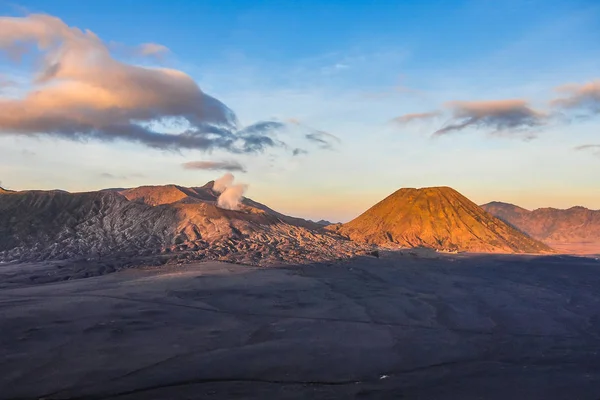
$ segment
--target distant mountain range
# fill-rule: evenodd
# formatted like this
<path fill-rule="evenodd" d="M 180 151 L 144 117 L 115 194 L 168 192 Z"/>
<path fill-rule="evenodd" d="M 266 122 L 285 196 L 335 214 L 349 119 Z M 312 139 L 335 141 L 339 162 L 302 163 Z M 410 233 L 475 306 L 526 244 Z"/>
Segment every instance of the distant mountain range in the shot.
<path fill-rule="evenodd" d="M 418 189 L 410 188 L 400 189 L 372 207 L 354 220 L 340 226 L 332 226 L 331 229 L 356 241 L 387 247 L 415 247 L 420 246 L 449 251 L 531 253 L 552 252 L 548 246 L 530 237 L 490 214 L 450 187 L 434 187 Z"/>
<path fill-rule="evenodd" d="M 589 254 L 600 254 L 600 210 L 590 210 L 586 208 L 577 206 L 565 210 L 553 208 L 542 208 L 531 211 L 512 204 L 499 202 L 493 202 L 480 206 L 485 210 L 535 238 L 545 243 L 561 252 Z"/>
<path fill-rule="evenodd" d="M 548 208 L 531 211 L 506 203 L 493 202 L 480 207 L 453 189 L 446 187 L 400 189 L 375 205 L 355 219 L 345 224 L 333 224 L 323 220 L 316 222 L 287 216 L 249 198 L 240 197 L 239 210 L 222 209 L 218 203 L 220 192 L 215 191 L 215 184 L 212 180 L 202 187 L 184 187 L 175 185 L 104 189 L 96 192 L 70 193 L 63 191 L 11 191 L 0 188 L 0 262 L 73 259 L 134 260 L 142 264 L 178 263 L 208 259 L 258 265 L 317 262 L 371 254 L 377 248 L 426 247 L 444 251 L 523 253 L 549 253 L 554 248 L 561 252 L 600 253 L 600 212 L 578 207 L 562 210 Z"/>

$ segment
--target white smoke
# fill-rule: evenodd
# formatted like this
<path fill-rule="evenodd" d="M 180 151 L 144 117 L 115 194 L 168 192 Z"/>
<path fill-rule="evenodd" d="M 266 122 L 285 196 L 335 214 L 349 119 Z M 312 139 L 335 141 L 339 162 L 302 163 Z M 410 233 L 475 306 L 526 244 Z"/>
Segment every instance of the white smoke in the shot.
<path fill-rule="evenodd" d="M 233 184 L 235 178 L 231 173 L 227 173 L 215 181 L 213 187 L 214 191 L 221 193 L 217 200 L 218 207 L 230 210 L 238 210 L 243 196 L 246 191 L 248 186 L 244 184 Z"/>
<path fill-rule="evenodd" d="M 223 193 L 227 187 L 231 186 L 233 184 L 234 178 L 233 174 L 229 173 L 224 174 L 221 178 L 220 178 L 214 181 L 213 188 L 214 191 L 219 193 Z"/>
<path fill-rule="evenodd" d="M 220 208 L 232 210 L 238 210 L 242 199 L 243 195 L 247 189 L 247 185 L 243 184 L 236 184 L 227 188 L 219 197 L 217 203 Z"/>

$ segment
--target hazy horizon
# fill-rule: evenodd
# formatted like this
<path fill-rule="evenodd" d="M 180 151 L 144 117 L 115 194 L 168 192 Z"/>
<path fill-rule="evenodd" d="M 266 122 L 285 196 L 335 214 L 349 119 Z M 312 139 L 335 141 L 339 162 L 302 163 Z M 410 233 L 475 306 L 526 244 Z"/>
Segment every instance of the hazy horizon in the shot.
<path fill-rule="evenodd" d="M 170 184 L 198 187 L 230 170 L 240 182 L 250 185 L 246 195 L 283 213 L 317 220 L 348 221 L 401 187 L 450 186 L 478 204 L 499 200 L 526 208 L 582 206 L 600 210 L 600 124 L 600 51 L 595 43 L 600 31 L 600 4 L 594 1 L 414 2 L 368 4 L 357 1 L 306 2 L 284 5 L 277 2 L 192 1 L 112 6 L 105 2 L 35 1 L 0 3 L 0 181 L 8 190 L 59 189 L 74 191 Z"/>

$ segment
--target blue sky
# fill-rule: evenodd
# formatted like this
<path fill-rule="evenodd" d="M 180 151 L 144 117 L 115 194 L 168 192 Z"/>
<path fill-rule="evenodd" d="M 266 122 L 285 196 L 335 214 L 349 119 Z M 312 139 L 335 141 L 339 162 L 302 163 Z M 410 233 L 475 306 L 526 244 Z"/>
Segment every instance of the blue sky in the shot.
<path fill-rule="evenodd" d="M 121 139 L 113 141 L 40 134 L 19 135 L 6 131 L 0 137 L 0 182 L 13 189 L 60 188 L 75 191 L 165 183 L 197 185 L 219 176 L 223 171 L 187 170 L 180 166 L 189 161 L 234 161 L 244 166 L 246 173 L 236 172 L 237 180 L 250 184 L 247 195 L 280 211 L 304 217 L 346 221 L 400 187 L 452 186 L 478 203 L 496 200 L 512 202 L 528 208 L 583 206 L 600 209 L 600 157 L 597 146 L 574 150 L 582 145 L 600 145 L 600 116 L 591 111 L 584 117 L 555 111 L 550 102 L 561 95 L 555 89 L 567 84 L 584 84 L 600 78 L 600 3 L 593 1 L 253 1 L 172 1 L 167 2 L 117 1 L 44 1 L 0 2 L 1 16 L 24 17 L 31 13 L 45 13 L 61 19 L 66 25 L 95 32 L 120 61 L 144 66 L 170 68 L 188 74 L 203 90 L 232 109 L 243 126 L 269 120 L 298 122 L 303 130 L 287 130 L 276 137 L 290 147 L 299 146 L 308 153 L 292 157 L 288 148 L 272 147 L 259 152 L 237 153 L 222 148 L 161 150 Z M 452 105 L 458 102 L 500 101 L 520 99 L 527 103 L 501 116 L 515 119 L 497 119 L 493 113 L 465 128 L 437 136 L 431 133 L 459 121 L 454 113 L 469 112 L 469 106 Z M 144 43 L 158 43 L 170 49 L 161 59 L 132 59 L 122 50 Z M 29 66 L 0 57 L 0 75 L 19 82 L 27 78 Z M 300 139 L 308 130 L 326 132 L 340 139 L 327 148 Z M 438 112 L 437 116 L 401 123 L 392 121 L 402 115 Z M 32 89 L 29 85 L 12 86 L 4 91 L 16 98 Z"/>

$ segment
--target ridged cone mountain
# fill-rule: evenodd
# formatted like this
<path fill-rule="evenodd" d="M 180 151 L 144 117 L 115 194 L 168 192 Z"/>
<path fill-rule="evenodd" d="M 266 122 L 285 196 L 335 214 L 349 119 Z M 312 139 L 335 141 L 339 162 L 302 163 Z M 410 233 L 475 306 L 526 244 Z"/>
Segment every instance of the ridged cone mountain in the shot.
<path fill-rule="evenodd" d="M 407 188 L 400 189 L 372 207 L 357 218 L 347 223 L 329 228 L 347 236 L 352 240 L 390 247 L 415 247 L 422 246 L 451 251 L 519 253 L 540 253 L 553 251 L 548 246 L 530 237 L 488 213 L 452 188 L 446 187 L 421 188 L 423 189 Z"/>

